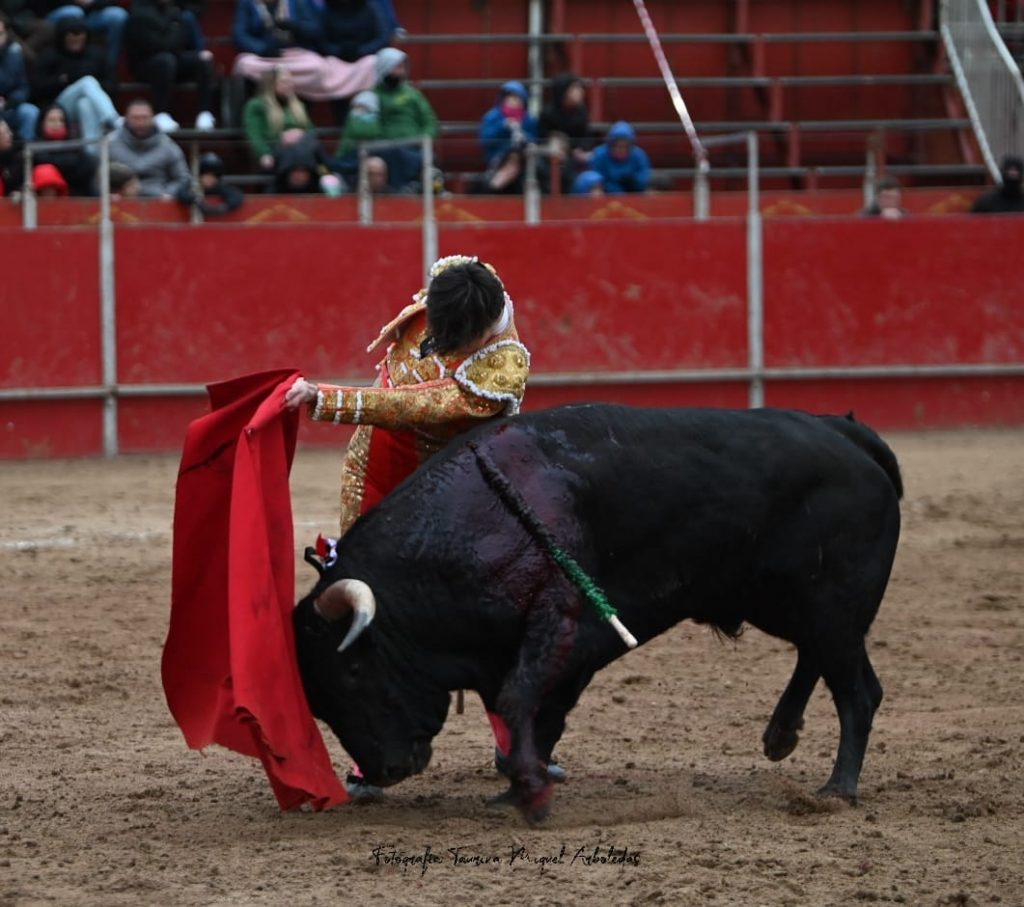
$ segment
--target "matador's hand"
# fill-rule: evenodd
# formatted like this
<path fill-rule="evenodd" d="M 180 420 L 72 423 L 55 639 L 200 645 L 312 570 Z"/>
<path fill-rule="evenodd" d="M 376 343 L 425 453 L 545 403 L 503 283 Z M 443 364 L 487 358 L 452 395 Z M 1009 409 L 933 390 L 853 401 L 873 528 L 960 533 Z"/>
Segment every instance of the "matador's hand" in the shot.
<path fill-rule="evenodd" d="M 318 393 L 318 385 L 306 381 L 301 375 L 286 393 L 284 400 L 285 407 L 291 410 L 296 409 L 303 404 L 311 402 L 316 400 Z"/>

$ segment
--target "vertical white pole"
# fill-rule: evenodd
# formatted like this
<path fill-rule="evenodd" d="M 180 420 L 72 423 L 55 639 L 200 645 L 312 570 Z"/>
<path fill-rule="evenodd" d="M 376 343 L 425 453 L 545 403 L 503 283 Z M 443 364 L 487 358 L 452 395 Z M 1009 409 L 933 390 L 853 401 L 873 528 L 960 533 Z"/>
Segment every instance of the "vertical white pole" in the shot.
<path fill-rule="evenodd" d="M 23 158 L 22 215 L 24 229 L 35 229 L 37 225 L 37 202 L 34 188 L 33 177 L 32 151 L 29 142 L 24 145 Z"/>
<path fill-rule="evenodd" d="M 537 176 L 537 155 L 536 146 L 531 143 L 525 146 L 526 162 L 526 173 L 524 191 L 524 209 L 525 222 L 530 225 L 540 223 L 540 194 Z"/>
<path fill-rule="evenodd" d="M 438 257 L 438 235 L 435 211 L 435 198 L 433 188 L 433 150 L 432 139 L 428 136 L 424 136 L 421 143 L 422 160 L 423 226 L 422 234 L 424 287 L 429 284 L 429 270 Z"/>
<path fill-rule="evenodd" d="M 357 188 L 359 220 L 360 224 L 373 224 L 373 201 L 368 179 L 367 166 L 368 153 L 364 144 L 360 143 L 359 147 L 358 176 Z"/>
<path fill-rule="evenodd" d="M 748 295 L 748 365 L 752 373 L 749 388 L 749 406 L 753 408 L 764 406 L 764 395 L 763 274 L 762 226 L 759 204 L 759 165 L 757 132 L 750 131 L 747 138 L 748 159 L 747 273 Z"/>
<path fill-rule="evenodd" d="M 710 213 L 710 165 L 706 157 L 698 159 L 696 175 L 694 182 L 694 216 L 696 220 L 707 220 Z"/>
<path fill-rule="evenodd" d="M 543 79 L 543 59 L 541 51 L 541 45 L 538 39 L 543 32 L 543 5 L 542 0 L 530 0 L 528 11 L 528 31 L 530 39 L 528 49 L 528 67 L 530 78 L 529 110 L 532 115 L 538 116 L 542 107 Z"/>
<path fill-rule="evenodd" d="M 119 453 L 117 384 L 116 305 L 114 263 L 114 243 L 113 224 L 111 219 L 109 133 L 100 140 L 100 164 L 99 171 L 101 208 L 99 245 L 101 328 L 102 379 L 105 390 L 103 420 L 103 436 L 104 454 L 109 457 Z"/>

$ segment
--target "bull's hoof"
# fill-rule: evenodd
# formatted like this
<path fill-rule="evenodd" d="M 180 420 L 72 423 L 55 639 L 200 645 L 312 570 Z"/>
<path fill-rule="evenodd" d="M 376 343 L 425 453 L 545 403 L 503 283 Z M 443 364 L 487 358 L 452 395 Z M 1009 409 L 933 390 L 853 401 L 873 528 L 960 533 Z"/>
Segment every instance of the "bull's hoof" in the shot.
<path fill-rule="evenodd" d="M 346 778 L 344 787 L 351 801 L 364 804 L 383 801 L 384 794 L 381 788 L 368 783 L 361 777 L 350 773 Z"/>
<path fill-rule="evenodd" d="M 553 793 L 553 786 L 549 781 L 534 795 L 527 798 L 520 803 L 520 810 L 529 825 L 536 826 L 544 822 L 550 814 L 551 804 Z"/>
<path fill-rule="evenodd" d="M 781 761 L 790 755 L 795 749 L 799 741 L 798 728 L 784 728 L 774 723 L 770 723 L 763 736 L 764 754 L 770 761 Z"/>
<path fill-rule="evenodd" d="M 519 804 L 519 798 L 511 785 L 506 791 L 499 795 L 487 800 L 485 804 L 488 808 L 495 809 L 505 809 L 517 807 Z"/>
<path fill-rule="evenodd" d="M 547 780 L 557 783 L 564 783 L 567 779 L 567 771 L 553 758 L 547 763 Z M 510 779 L 512 775 L 511 762 L 510 758 L 502 753 L 496 747 L 495 752 L 495 767 L 499 774 Z"/>
<path fill-rule="evenodd" d="M 818 797 L 825 798 L 840 799 L 854 806 L 857 804 L 857 792 L 856 787 L 851 787 L 834 781 L 830 781 L 816 792 Z"/>
<path fill-rule="evenodd" d="M 551 807 L 550 802 L 546 802 L 540 807 L 530 810 L 524 810 L 524 818 L 531 827 L 536 827 L 542 824 L 546 821 L 550 814 Z"/>

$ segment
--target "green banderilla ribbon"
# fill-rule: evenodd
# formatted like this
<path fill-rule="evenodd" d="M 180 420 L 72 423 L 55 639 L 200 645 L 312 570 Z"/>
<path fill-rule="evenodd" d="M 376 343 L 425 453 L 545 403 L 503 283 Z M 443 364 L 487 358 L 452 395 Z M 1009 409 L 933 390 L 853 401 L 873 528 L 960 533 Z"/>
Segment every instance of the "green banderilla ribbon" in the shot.
<path fill-rule="evenodd" d="M 612 626 L 629 649 L 638 646 L 637 640 L 622 623 L 615 609 L 599 586 L 570 554 L 560 547 L 550 532 L 518 491 L 485 451 L 474 442 L 469 442 L 468 446 L 473 451 L 484 478 L 511 512 L 520 520 L 530 535 L 534 537 L 559 567 L 570 582 L 580 590 L 600 616 Z"/>

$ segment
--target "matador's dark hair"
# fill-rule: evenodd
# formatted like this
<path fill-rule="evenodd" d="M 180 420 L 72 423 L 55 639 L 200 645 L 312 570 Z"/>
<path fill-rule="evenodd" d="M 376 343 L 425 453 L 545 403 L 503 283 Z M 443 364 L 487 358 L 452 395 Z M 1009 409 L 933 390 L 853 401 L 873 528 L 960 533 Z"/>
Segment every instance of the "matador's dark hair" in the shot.
<path fill-rule="evenodd" d="M 504 304 L 504 287 L 496 275 L 482 263 L 472 262 L 448 267 L 430 281 L 426 302 L 428 328 L 430 335 L 430 351 L 440 354 L 449 354 L 465 347 L 478 338 L 501 317 Z"/>

